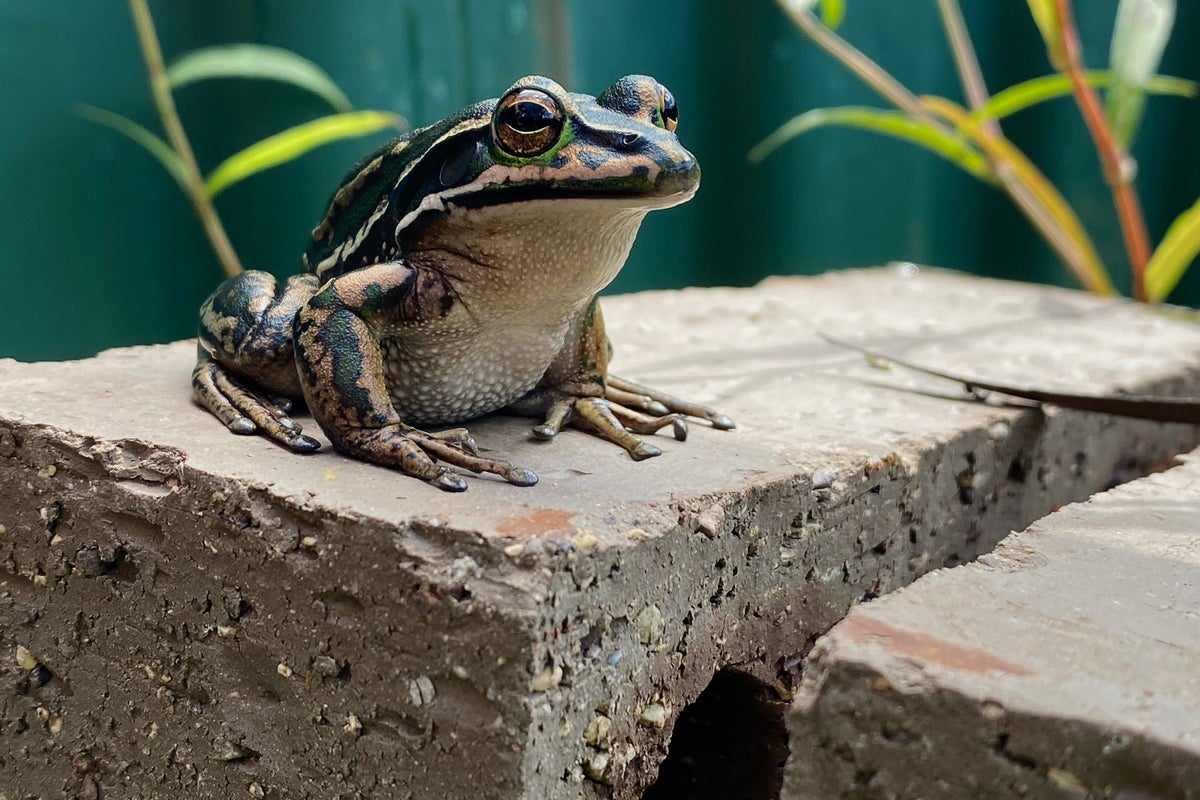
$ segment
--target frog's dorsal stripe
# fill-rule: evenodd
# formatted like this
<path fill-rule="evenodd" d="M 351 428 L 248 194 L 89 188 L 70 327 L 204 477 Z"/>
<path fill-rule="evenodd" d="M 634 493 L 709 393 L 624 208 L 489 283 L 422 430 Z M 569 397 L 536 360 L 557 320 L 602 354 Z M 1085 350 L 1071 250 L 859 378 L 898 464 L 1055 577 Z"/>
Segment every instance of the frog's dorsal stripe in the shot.
<path fill-rule="evenodd" d="M 326 216 L 313 232 L 313 241 L 334 236 L 337 216 L 363 194 L 363 187 L 374 180 L 382 178 L 398 186 L 423 162 L 421 158 L 408 158 L 395 176 L 386 175 L 388 167 L 404 156 L 404 152 L 432 132 L 436 136 L 416 149 L 426 153 L 460 137 L 473 135 L 490 124 L 489 116 L 470 116 L 450 126 L 438 134 L 430 127 L 419 129 L 368 157 L 362 167 L 336 191 L 330 202 Z M 391 208 L 389 192 L 380 192 L 380 201 L 364 220 L 359 228 L 348 235 L 335 248 L 316 263 L 304 265 L 322 281 L 340 273 L 345 257 L 357 251 Z"/>

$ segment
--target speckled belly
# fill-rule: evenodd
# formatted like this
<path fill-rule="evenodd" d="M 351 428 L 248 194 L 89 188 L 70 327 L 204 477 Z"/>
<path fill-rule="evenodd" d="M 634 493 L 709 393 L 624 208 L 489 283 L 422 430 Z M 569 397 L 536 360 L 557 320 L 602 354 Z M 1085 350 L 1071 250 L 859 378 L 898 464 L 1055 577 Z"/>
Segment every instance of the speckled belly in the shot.
<path fill-rule="evenodd" d="M 416 426 L 454 424 L 498 410 L 518 400 L 538 383 L 561 348 L 566 327 L 565 323 L 561 331 L 517 332 L 455 340 L 417 344 L 409 337 L 384 339 L 380 341 L 388 390 L 395 408 L 402 419 Z"/>

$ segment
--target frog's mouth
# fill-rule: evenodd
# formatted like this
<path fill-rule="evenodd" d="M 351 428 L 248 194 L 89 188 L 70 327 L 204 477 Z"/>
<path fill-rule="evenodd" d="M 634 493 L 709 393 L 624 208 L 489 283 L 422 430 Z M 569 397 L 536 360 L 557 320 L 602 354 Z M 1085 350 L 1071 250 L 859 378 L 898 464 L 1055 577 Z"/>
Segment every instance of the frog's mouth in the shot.
<path fill-rule="evenodd" d="M 397 232 L 404 230 L 425 214 L 451 213 L 456 209 L 480 209 L 530 203 L 552 203 L 558 201 L 586 201 L 599 207 L 618 208 L 646 212 L 668 208 L 689 201 L 695 194 L 700 183 L 699 169 L 693 160 L 664 169 L 652 170 L 640 168 L 621 176 L 609 176 L 592 180 L 570 177 L 547 181 L 543 173 L 536 171 L 527 174 L 508 171 L 501 175 L 482 174 L 473 182 L 428 195 L 399 221 Z"/>
<path fill-rule="evenodd" d="M 611 205 L 650 210 L 655 210 L 670 207 L 690 200 L 696 194 L 696 186 L 666 194 L 632 191 L 626 192 L 614 191 L 611 186 L 599 189 L 594 187 L 565 185 L 550 186 L 534 184 L 521 185 L 509 184 L 445 199 L 445 205 L 454 207 L 473 208 L 533 202 L 552 202 L 558 200 L 583 200 L 605 205 Z"/>

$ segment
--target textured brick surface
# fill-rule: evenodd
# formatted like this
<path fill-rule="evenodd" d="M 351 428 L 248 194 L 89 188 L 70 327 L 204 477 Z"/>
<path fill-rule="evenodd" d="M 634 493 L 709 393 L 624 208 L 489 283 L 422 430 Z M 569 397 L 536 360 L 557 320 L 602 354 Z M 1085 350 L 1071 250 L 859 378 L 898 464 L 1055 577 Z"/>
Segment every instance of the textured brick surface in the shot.
<path fill-rule="evenodd" d="M 729 434 L 695 426 L 685 444 L 659 436 L 665 455 L 637 464 L 613 446 L 569 430 L 548 445 L 529 440 L 527 420 L 496 417 L 472 425 L 481 446 L 540 472 L 542 483 L 528 490 L 480 477 L 457 496 L 327 451 L 301 458 L 257 438 L 234 437 L 190 402 L 190 343 L 112 351 L 79 363 L 0 365 L 0 792 L 121 796 L 350 797 L 632 798 L 655 779 L 681 713 L 725 667 L 745 672 L 716 687 L 734 700 L 784 695 L 802 655 L 854 602 L 886 593 L 939 566 L 969 561 L 1014 529 L 1196 444 L 1194 428 L 964 403 L 955 388 L 874 367 L 817 339 L 818 330 L 961 371 L 1079 390 L 1197 392 L 1200 329 L 1143 309 L 1060 290 L 890 269 L 768 282 L 750 290 L 690 290 L 611 298 L 605 305 L 618 373 L 718 405 L 740 424 Z M 708 785 L 701 759 L 679 760 L 675 785 Z M 660 785 L 659 797 L 688 796 Z"/>
<path fill-rule="evenodd" d="M 1200 798 L 1200 451 L 1196 451 L 1183 466 L 1123 486 L 1050 515 L 967 566 L 935 573 L 885 598 L 858 607 L 819 642 L 809 660 L 807 676 L 788 721 L 793 737 L 784 798 L 1062 798 Z"/>

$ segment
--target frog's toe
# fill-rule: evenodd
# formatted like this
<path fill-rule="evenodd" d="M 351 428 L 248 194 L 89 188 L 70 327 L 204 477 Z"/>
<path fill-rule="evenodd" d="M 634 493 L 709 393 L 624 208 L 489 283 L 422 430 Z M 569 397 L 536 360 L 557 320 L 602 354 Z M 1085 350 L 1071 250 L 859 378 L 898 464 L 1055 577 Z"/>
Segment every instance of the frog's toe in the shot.
<path fill-rule="evenodd" d="M 287 415 L 293 410 L 293 403 L 289 398 L 280 396 L 272 396 L 268 398 L 269 404 L 281 415 Z"/>
<path fill-rule="evenodd" d="M 456 428 L 428 434 L 430 436 L 449 443 L 471 455 L 478 455 L 479 451 L 477 443 L 474 437 L 467 428 Z"/>
<path fill-rule="evenodd" d="M 466 491 L 468 487 L 467 483 L 464 477 L 453 472 L 447 468 L 443 468 L 441 472 L 434 478 L 428 481 L 434 486 L 445 491 L 454 492 L 459 492 Z"/>
<path fill-rule="evenodd" d="M 321 446 L 320 442 L 313 438 L 302 434 L 297 434 L 295 437 L 285 442 L 292 450 L 298 453 L 306 454 L 318 451 Z"/>
<path fill-rule="evenodd" d="M 505 476 L 509 483 L 519 486 L 527 487 L 536 485 L 539 480 L 539 476 L 534 472 L 530 470 L 522 468 L 510 466 L 507 476 Z"/>
<path fill-rule="evenodd" d="M 606 397 L 626 406 L 662 416 L 669 412 L 707 421 L 713 427 L 720 430 L 733 430 L 736 426 L 734 421 L 727 416 L 710 407 L 695 403 L 655 389 L 609 374 L 606 388 Z"/>
<path fill-rule="evenodd" d="M 557 435 L 558 431 L 552 424 L 543 423 L 533 427 L 532 432 L 535 438 L 544 441 L 552 439 Z"/>
<path fill-rule="evenodd" d="M 663 451 L 655 445 L 639 441 L 636 445 L 628 449 L 629 454 L 635 461 L 639 461 L 654 457 L 661 455 Z"/>
<path fill-rule="evenodd" d="M 610 400 L 609 405 L 613 413 L 625 429 L 636 434 L 652 435 L 663 428 L 670 426 L 674 437 L 680 441 L 685 441 L 688 435 L 688 425 L 684 415 L 677 413 L 668 413 L 658 416 L 650 416 L 641 412 Z"/>
<path fill-rule="evenodd" d="M 732 430 L 736 428 L 736 423 L 726 415 L 718 414 L 708 418 L 713 427 L 720 430 Z"/>
<path fill-rule="evenodd" d="M 242 435 L 261 433 L 299 453 L 313 452 L 321 447 L 318 441 L 301 433 L 301 427 L 282 411 L 277 399 L 268 400 L 261 398 L 227 372 L 226 368 L 208 358 L 198 362 L 193 374 L 193 392 L 196 400 L 221 420 L 231 432 Z"/>
<path fill-rule="evenodd" d="M 244 435 L 250 435 L 258 432 L 258 427 L 250 418 L 239 415 L 230 420 L 227 424 L 228 429 L 235 434 Z"/>

